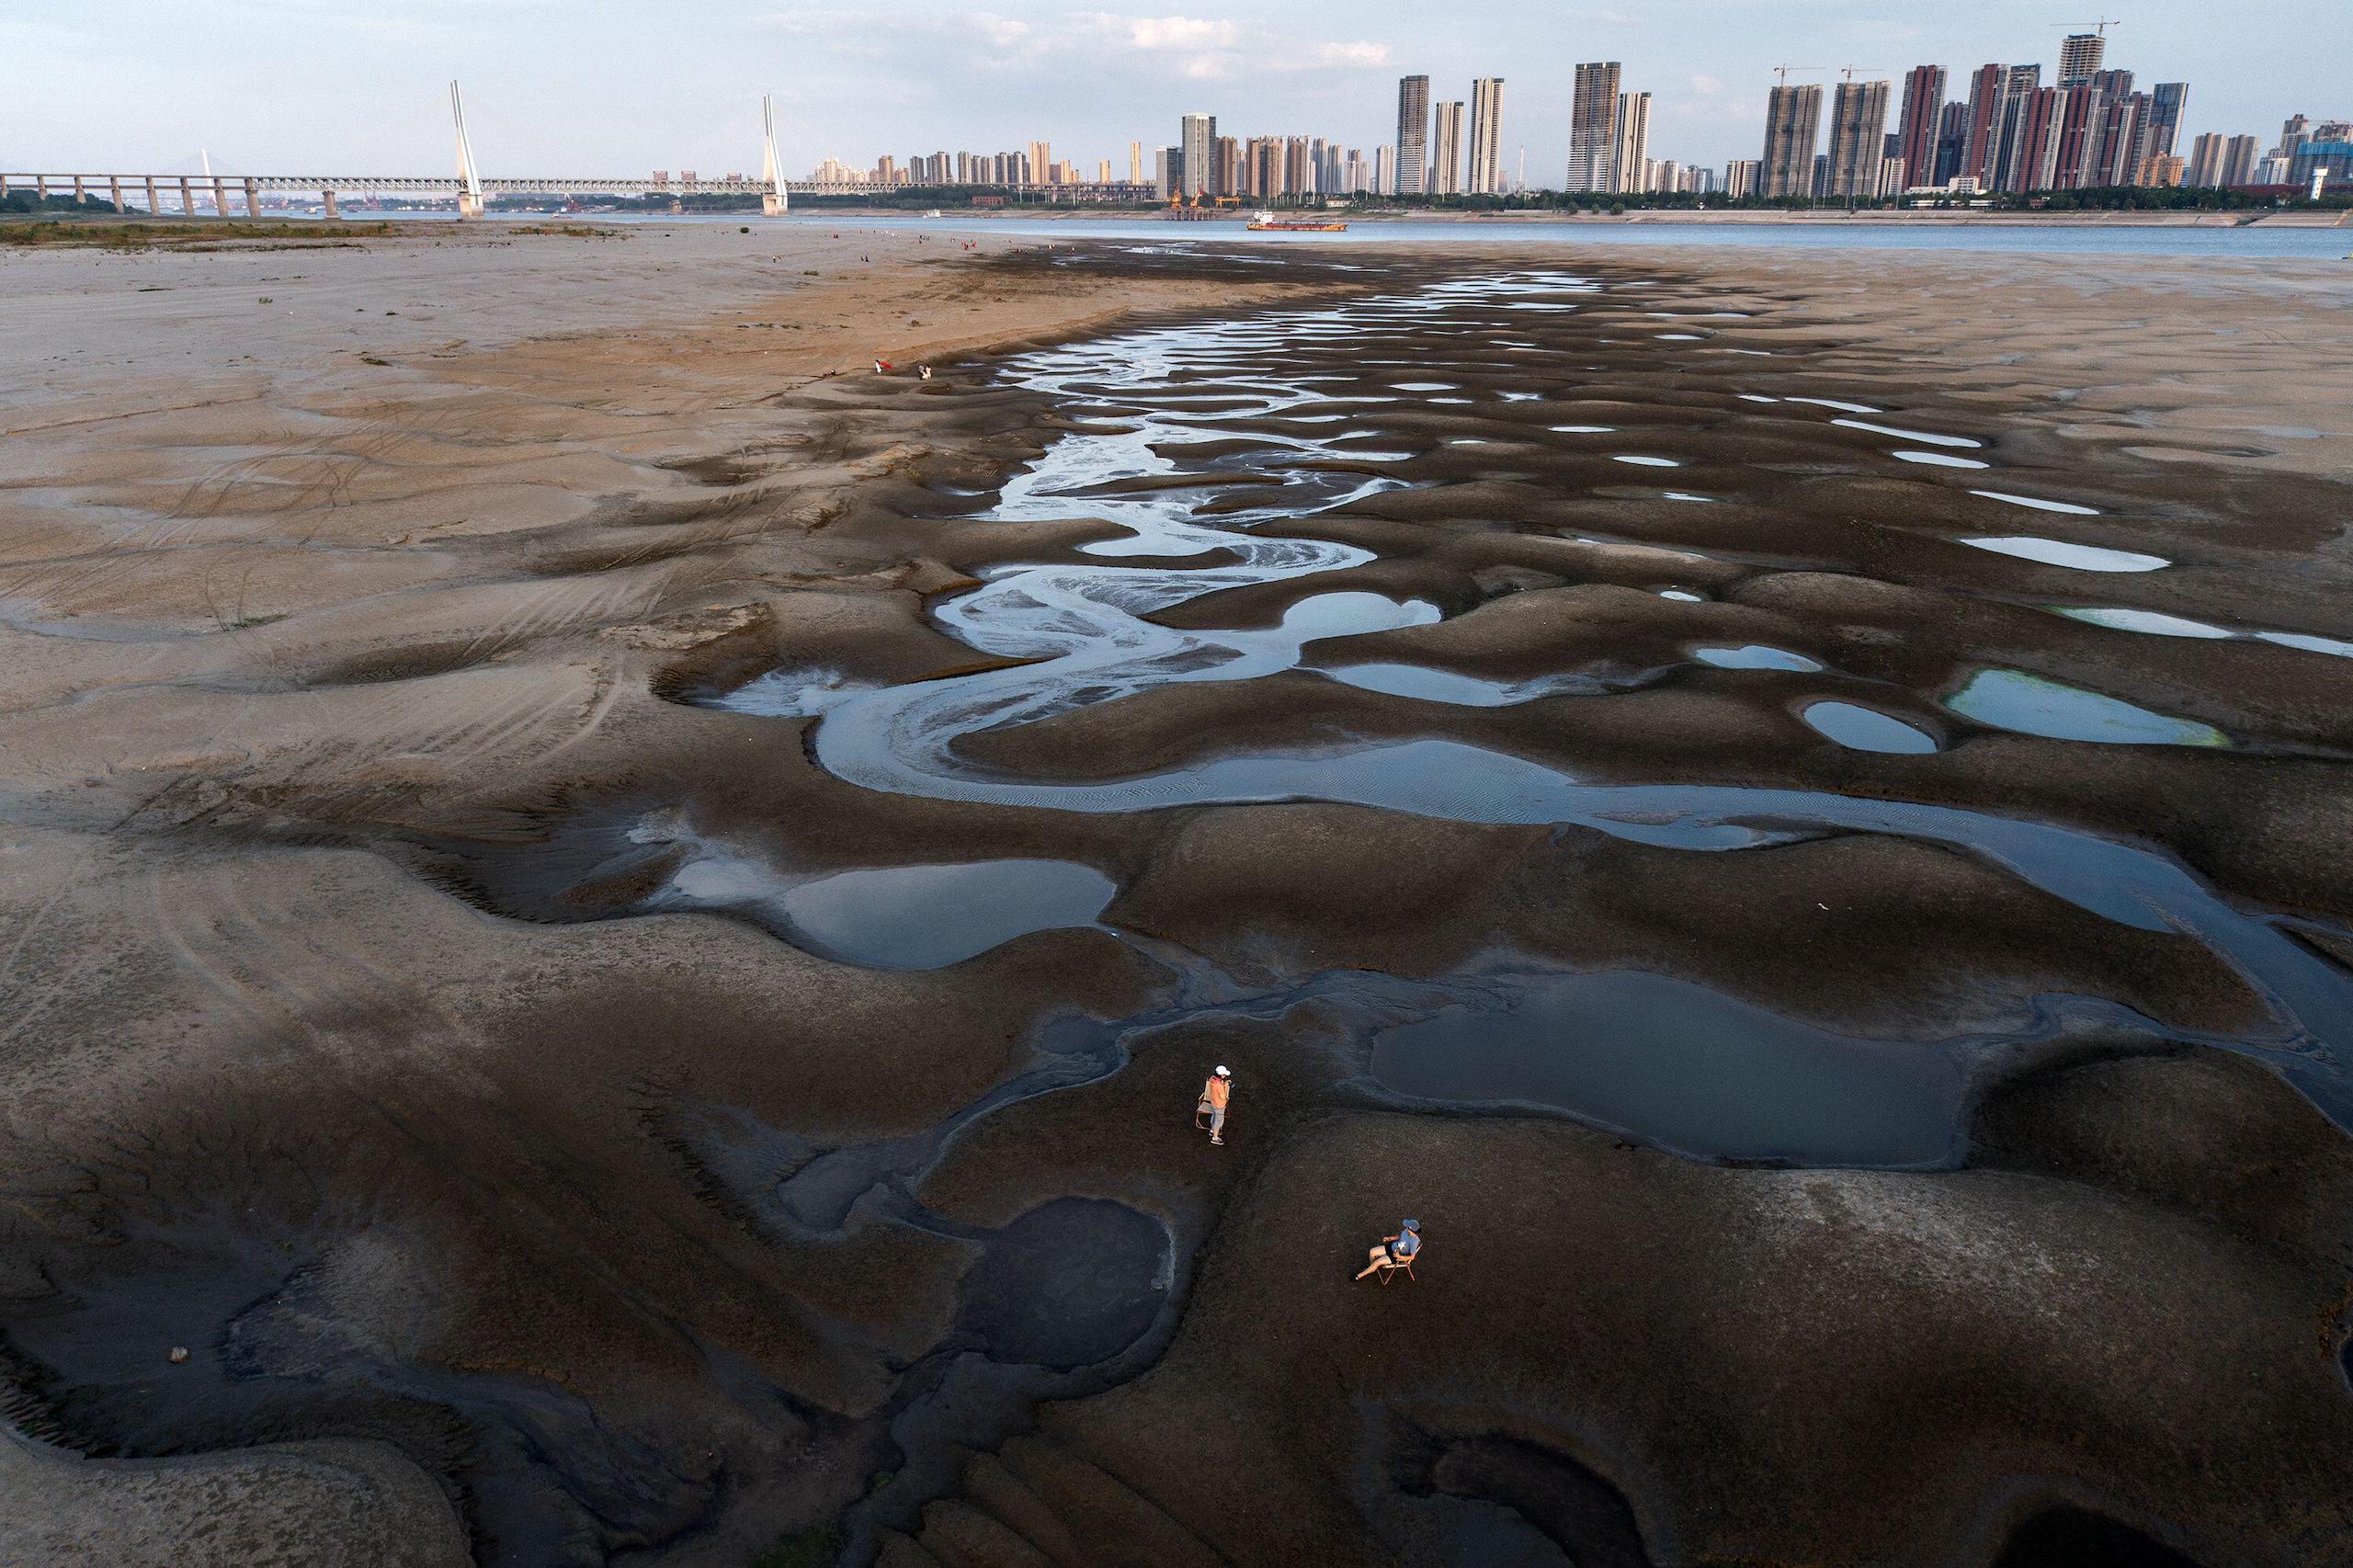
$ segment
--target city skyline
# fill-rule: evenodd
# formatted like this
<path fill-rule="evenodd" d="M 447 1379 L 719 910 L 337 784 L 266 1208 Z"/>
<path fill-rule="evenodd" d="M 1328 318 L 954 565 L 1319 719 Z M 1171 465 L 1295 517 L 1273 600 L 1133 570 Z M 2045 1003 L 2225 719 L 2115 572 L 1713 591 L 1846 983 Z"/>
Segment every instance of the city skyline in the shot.
<path fill-rule="evenodd" d="M 1620 11 L 1570 9 L 1531 27 L 1522 7 L 1471 3 L 1434 28 L 1426 8 L 1378 3 L 1337 6 L 1274 0 L 1248 11 L 1150 17 L 1009 3 L 989 11 L 910 3 L 768 9 L 686 0 L 660 22 L 607 0 L 392 0 L 357 18 L 312 0 L 214 0 L 197 7 L 155 7 L 141 50 L 124 52 L 83 7 L 30 0 L 0 24 L 0 43 L 17 64 L 11 109 L 0 121 L 0 162 L 171 167 L 206 148 L 223 165 L 434 166 L 445 157 L 436 101 L 449 74 L 466 75 L 474 139 L 485 165 L 504 170 L 650 165 L 736 167 L 755 145 L 757 96 L 774 91 L 789 166 L 1051 140 L 1081 169 L 1126 171 L 1130 142 L 1159 147 L 1180 113 L 1213 113 L 1253 132 L 1317 134 L 1366 151 L 1393 142 L 1398 78 L 1427 74 L 1431 105 L 1472 101 L 1477 78 L 1512 79 L 1495 153 L 1507 184 L 1525 148 L 1530 186 L 1557 186 L 1569 166 L 1573 73 L 1584 60 L 1620 60 L 1625 84 L 1651 93 L 1650 148 L 1703 165 L 1757 157 L 1773 61 L 1871 60 L 1859 76 L 1899 82 L 1914 64 L 1935 61 L 1953 74 L 1953 97 L 1984 61 L 2040 62 L 2045 84 L 2060 81 L 2064 28 L 2021 4 L 1889 18 L 1833 0 L 1795 24 L 1729 0 L 1677 0 Z M 2194 82 L 2181 149 L 2201 133 L 2269 136 L 2288 115 L 2342 113 L 2322 51 L 2285 47 L 2303 11 L 2256 3 L 2221 37 L 2205 14 L 2171 3 L 2141 6 L 2109 35 L 2109 54 L 2147 82 Z M 647 50 L 659 38 L 730 40 L 725 49 Z M 1835 64 L 1797 78 L 1821 87 L 1827 130 Z"/>

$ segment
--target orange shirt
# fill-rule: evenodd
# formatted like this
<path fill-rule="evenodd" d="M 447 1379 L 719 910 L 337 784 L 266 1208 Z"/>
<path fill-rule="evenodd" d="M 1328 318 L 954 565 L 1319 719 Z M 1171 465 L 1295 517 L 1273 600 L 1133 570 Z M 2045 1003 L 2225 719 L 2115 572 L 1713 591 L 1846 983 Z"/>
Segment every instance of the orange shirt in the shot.
<path fill-rule="evenodd" d="M 1231 1088 L 1231 1079 L 1213 1076 L 1206 1083 L 1203 1098 L 1213 1107 L 1222 1109 L 1227 1108 Z"/>

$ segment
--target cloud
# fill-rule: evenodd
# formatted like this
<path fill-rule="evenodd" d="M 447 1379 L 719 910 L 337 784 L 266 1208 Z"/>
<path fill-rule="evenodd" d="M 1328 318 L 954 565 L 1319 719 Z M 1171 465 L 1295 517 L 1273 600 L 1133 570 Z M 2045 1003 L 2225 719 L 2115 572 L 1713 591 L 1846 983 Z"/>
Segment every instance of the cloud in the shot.
<path fill-rule="evenodd" d="M 762 30 L 798 34 L 826 34 L 851 30 L 873 25 L 878 18 L 873 12 L 837 8 L 795 8 L 759 16 L 753 18 L 753 26 Z"/>
<path fill-rule="evenodd" d="M 1035 29 L 1027 22 L 993 13 L 972 13 L 967 19 L 969 25 L 991 44 L 1000 49 L 1014 49 L 1027 46 L 1035 40 Z"/>
<path fill-rule="evenodd" d="M 1242 28 L 1233 21 L 1182 17 L 1147 17 L 1094 12 L 1073 14 L 1068 19 L 1081 30 L 1124 41 L 1134 50 L 1191 51 L 1234 49 L 1241 41 Z"/>
<path fill-rule="evenodd" d="M 952 43 L 963 65 L 996 71 L 1129 63 L 1193 80 L 1220 80 L 1254 74 L 1372 71 L 1388 64 L 1391 47 L 1368 40 L 1334 40 L 1313 45 L 1255 22 L 1180 15 L 1142 16 L 1103 11 L 1069 12 L 1051 21 L 1033 23 L 986 10 L 914 17 L 866 6 L 799 6 L 756 16 L 752 25 L 760 30 L 823 40 L 827 49 L 870 57 L 929 44 Z"/>

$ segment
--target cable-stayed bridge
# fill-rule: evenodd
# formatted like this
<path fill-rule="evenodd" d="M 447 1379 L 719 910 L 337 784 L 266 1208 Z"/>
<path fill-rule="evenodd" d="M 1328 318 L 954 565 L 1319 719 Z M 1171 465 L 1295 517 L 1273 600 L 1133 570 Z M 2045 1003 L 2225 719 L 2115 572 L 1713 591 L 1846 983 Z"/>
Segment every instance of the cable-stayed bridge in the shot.
<path fill-rule="evenodd" d="M 241 199 L 247 216 L 259 216 L 262 193 L 292 193 L 320 198 L 330 217 L 339 216 L 339 199 L 345 196 L 406 195 L 455 197 L 460 217 L 480 217 L 490 199 L 503 195 L 618 196 L 758 195 L 768 217 L 787 213 L 791 194 L 868 195 L 895 192 L 904 186 L 872 181 L 787 181 L 780 169 L 772 98 L 762 99 L 764 139 L 759 177 L 560 176 L 494 176 L 482 174 L 471 148 L 459 84 L 449 86 L 456 153 L 456 170 L 449 175 L 324 173 L 248 175 L 210 172 L 209 159 L 199 171 L 162 173 L 0 171 L 0 198 L 27 188 L 41 199 L 70 192 L 77 202 L 102 194 L 119 210 L 140 205 L 152 213 L 199 214 L 208 207 L 225 219 Z M 1066 199 L 1131 199 L 1151 196 L 1151 187 L 1117 183 L 1033 185 L 1017 187 Z"/>

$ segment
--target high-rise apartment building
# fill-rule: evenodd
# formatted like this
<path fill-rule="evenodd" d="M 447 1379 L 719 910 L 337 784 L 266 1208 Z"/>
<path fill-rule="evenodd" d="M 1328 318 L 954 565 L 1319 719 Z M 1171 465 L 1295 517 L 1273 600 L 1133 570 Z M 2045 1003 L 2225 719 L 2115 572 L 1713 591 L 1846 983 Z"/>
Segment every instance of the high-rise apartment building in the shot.
<path fill-rule="evenodd" d="M 2038 111 L 2040 65 L 2006 67 L 1992 110 L 1993 131 L 1990 144 L 1990 188 L 2005 191 L 2020 191 L 2036 187 L 2032 184 L 2040 151 L 2040 134 L 2048 130 L 2048 106 Z"/>
<path fill-rule="evenodd" d="M 2191 187 L 2212 187 L 2221 185 L 2222 161 L 2225 139 L 2218 133 L 2200 133 L 2194 140 L 2186 162 L 2182 184 Z"/>
<path fill-rule="evenodd" d="M 1022 183 L 1046 183 L 1050 178 L 1053 164 L 1049 142 L 1034 141 L 1028 144 L 1027 154 L 1028 160 Z"/>
<path fill-rule="evenodd" d="M 1427 180 L 1427 157 L 1429 118 L 1428 76 L 1412 75 L 1400 79 L 1395 176 L 1398 194 L 1415 195 L 1424 192 Z"/>
<path fill-rule="evenodd" d="M 1309 139 L 1301 137 L 1281 138 L 1284 167 L 1284 186 L 1287 192 L 1296 198 L 1316 194 L 1315 171 Z"/>
<path fill-rule="evenodd" d="M 1819 85 L 1783 85 L 1770 90 L 1762 159 L 1762 196 L 1768 199 L 1813 195 L 1813 172 L 1820 125 L 1822 93 Z"/>
<path fill-rule="evenodd" d="M 1375 193 L 1392 196 L 1398 193 L 1398 176 L 1396 163 L 1396 150 L 1392 145 L 1382 144 L 1375 149 L 1372 176 L 1372 189 Z"/>
<path fill-rule="evenodd" d="M 1503 78 L 1482 78 L 1474 80 L 1470 121 L 1468 190 L 1474 194 L 1495 194 L 1501 191 L 1500 130 L 1504 84 Z"/>
<path fill-rule="evenodd" d="M 2338 121 L 2320 123 L 2301 143 L 2290 164 L 2288 182 L 2306 191 L 2325 191 L 2329 185 L 2353 181 L 2353 125 Z M 2314 180 L 2322 183 L 2315 188 Z"/>
<path fill-rule="evenodd" d="M 2025 96 L 2016 121 L 2018 133 L 2012 145 L 2013 156 L 2006 172 L 2010 183 L 2000 187 L 2016 193 L 2054 188 L 2064 111 L 2060 88 L 2037 86 Z"/>
<path fill-rule="evenodd" d="M 2052 188 L 2074 188 L 2106 183 L 2099 176 L 2103 162 L 2099 154 L 2111 109 L 2098 86 L 2087 81 L 2057 88 L 2059 126 Z"/>
<path fill-rule="evenodd" d="M 2105 51 L 2105 38 L 2097 32 L 2091 34 L 2071 34 L 2063 40 L 2057 85 L 2063 88 L 2084 84 L 2102 70 Z"/>
<path fill-rule="evenodd" d="M 1459 100 L 1435 104 L 1425 187 L 1432 195 L 1460 194 L 1462 187 L 1462 144 L 1464 103 Z"/>
<path fill-rule="evenodd" d="M 2123 187 L 2141 183 L 2141 172 L 2150 151 L 2154 98 L 2148 94 L 2128 93 L 2104 99 L 2098 107 L 2097 130 L 2079 182 L 2083 187 Z"/>
<path fill-rule="evenodd" d="M 2259 139 L 2253 135 L 2232 136 L 2224 145 L 2222 155 L 2221 176 L 2217 183 L 2226 187 L 2243 187 L 2254 183 L 2259 156 Z"/>
<path fill-rule="evenodd" d="M 1965 101 L 1952 101 L 1944 105 L 1938 120 L 1934 167 L 1925 179 L 1914 178 L 1912 183 L 1944 186 L 1964 173 L 1970 132 L 1969 106 Z"/>
<path fill-rule="evenodd" d="M 1998 142 L 2002 97 L 2010 68 L 1997 63 L 1987 63 L 1972 74 L 1967 106 L 1967 142 L 1958 174 L 1974 178 L 1982 188 L 1990 189 Z"/>
<path fill-rule="evenodd" d="M 1733 160 L 1726 165 L 1723 187 L 1728 199 L 1739 199 L 1758 194 L 1762 165 L 1759 160 Z"/>
<path fill-rule="evenodd" d="M 1942 66 L 1919 65 L 1905 73 L 1896 135 L 1897 155 L 1905 165 L 1904 183 L 1915 186 L 1936 183 L 1937 143 L 1940 119 L 1945 101 L 1947 73 Z"/>
<path fill-rule="evenodd" d="M 1581 63 L 1575 66 L 1572 104 L 1571 151 L 1564 189 L 1573 192 L 1603 192 L 1614 188 L 1611 169 L 1620 74 L 1620 62 Z"/>
<path fill-rule="evenodd" d="M 1620 95 L 1613 121 L 1612 190 L 1620 193 L 1639 194 L 1650 188 L 1651 180 L 1647 147 L 1652 94 L 1643 92 Z"/>
<path fill-rule="evenodd" d="M 1215 116 L 1197 113 L 1181 116 L 1179 142 L 1183 164 L 1183 193 L 1188 198 L 1219 194 L 1216 184 L 1215 148 L 1217 134 Z"/>
<path fill-rule="evenodd" d="M 1144 178 L 1142 143 L 1138 141 L 1131 141 L 1129 150 L 1129 183 L 1141 184 Z"/>
<path fill-rule="evenodd" d="M 2158 83 L 2152 91 L 2146 142 L 2147 156 L 2171 156 L 2177 153 L 2180 129 L 2186 107 L 2188 89 L 2187 83 Z"/>
<path fill-rule="evenodd" d="M 1830 161 L 1828 195 L 1834 198 L 1873 198 L 1880 194 L 1881 165 L 1885 157 L 1886 123 L 1892 84 L 1885 80 L 1858 82 L 1851 80 L 1840 83 L 1834 91 L 1828 154 Z"/>
<path fill-rule="evenodd" d="M 1293 193 L 1288 184 L 1287 142 L 1281 136 L 1253 138 L 1245 144 L 1244 157 L 1251 195 L 1268 201 Z"/>

